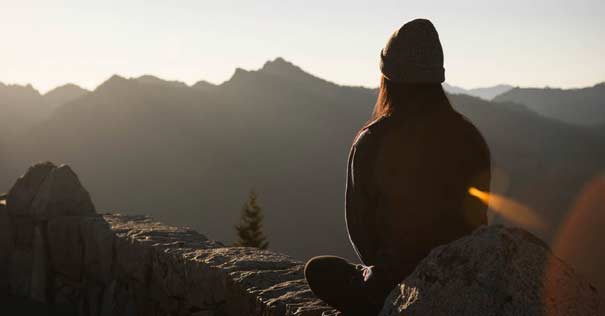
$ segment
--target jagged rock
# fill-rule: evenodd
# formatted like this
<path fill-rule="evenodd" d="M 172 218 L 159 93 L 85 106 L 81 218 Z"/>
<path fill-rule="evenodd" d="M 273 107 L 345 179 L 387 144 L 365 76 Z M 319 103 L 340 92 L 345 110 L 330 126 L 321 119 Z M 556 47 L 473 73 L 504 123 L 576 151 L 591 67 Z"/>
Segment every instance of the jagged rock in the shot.
<path fill-rule="evenodd" d="M 56 166 L 50 162 L 43 162 L 31 166 L 25 174 L 19 178 L 10 190 L 8 194 L 6 202 L 9 212 L 14 215 L 22 215 L 31 214 L 31 205 L 40 187 L 49 174 Z"/>
<path fill-rule="evenodd" d="M 547 245 L 536 237 L 521 229 L 506 228 L 502 226 L 481 227 L 471 235 L 435 249 L 419 264 L 414 272 L 401 283 L 387 298 L 380 316 L 451 315 L 546 315 L 552 316 L 565 315 L 600 315 L 598 295 L 596 289 L 576 274 L 571 267 L 552 254 Z"/>
<path fill-rule="evenodd" d="M 30 248 L 16 248 L 12 253 L 10 259 L 8 276 L 10 291 L 11 294 L 23 297 L 27 297 L 30 295 L 30 291 L 33 257 L 33 250 Z"/>
<path fill-rule="evenodd" d="M 47 225 L 47 234 L 49 249 L 49 256 L 54 272 L 60 274 L 70 280 L 79 283 L 81 280 L 83 272 L 83 265 L 84 245 L 82 241 L 81 229 L 82 223 L 82 218 L 75 216 L 62 216 L 50 220 Z"/>
<path fill-rule="evenodd" d="M 8 288 L 12 294 L 60 306 L 69 306 L 80 315 L 210 315 L 318 316 L 329 308 L 312 295 L 303 277 L 303 263 L 278 253 L 256 249 L 226 247 L 189 228 L 168 226 L 144 216 L 127 216 L 116 214 L 97 215 L 88 193 L 68 166 L 56 167 L 49 162 L 32 167 L 12 188 L 9 195 L 12 205 L 0 204 L 0 279 L 8 280 Z M 6 269 L 1 268 L 4 261 Z"/>
<path fill-rule="evenodd" d="M 8 194 L 6 202 L 9 213 L 18 216 L 34 215 L 35 220 L 46 220 L 56 216 L 65 215 L 78 215 L 95 214 L 95 209 L 89 194 L 82 186 L 77 176 L 68 165 L 63 165 L 57 168 L 52 162 L 44 162 L 31 166 L 26 173 L 18 179 Z"/>
<path fill-rule="evenodd" d="M 84 252 L 83 259 L 83 264 L 89 276 L 97 282 L 104 283 L 110 283 L 112 276 L 112 265 L 114 258 L 113 250 L 114 244 L 114 234 L 110 229 L 109 224 L 100 216 L 96 217 L 87 217 L 82 220 L 80 227 Z"/>
<path fill-rule="evenodd" d="M 35 220 L 28 216 L 14 216 L 10 218 L 11 225 L 13 226 L 13 236 L 12 236 L 15 247 L 22 248 L 31 248 L 32 246 L 35 223 Z"/>
<path fill-rule="evenodd" d="M 47 302 L 48 271 L 48 254 L 44 239 L 42 225 L 38 225 L 34 231 L 33 251 L 32 270 L 30 293 L 30 297 L 39 302 Z"/>
<path fill-rule="evenodd" d="M 6 204 L 5 206 L 4 200 L 0 200 L 0 276 L 8 275 L 10 259 L 14 246 L 13 227 L 10 217 L 6 209 Z M 9 283 L 6 277 L 0 277 L 0 295 L 3 295 L 8 292 L 8 287 Z"/>
<path fill-rule="evenodd" d="M 107 285 L 105 287 L 102 295 L 100 307 L 99 316 L 112 316 L 114 313 L 114 300 L 115 290 L 117 283 L 114 279 Z"/>
<path fill-rule="evenodd" d="M 86 189 L 82 186 L 77 176 L 68 165 L 63 165 L 52 169 L 40 186 L 31 205 L 31 211 L 37 219 L 47 220 L 57 216 L 82 215 L 92 215 L 96 213 L 90 196 Z"/>

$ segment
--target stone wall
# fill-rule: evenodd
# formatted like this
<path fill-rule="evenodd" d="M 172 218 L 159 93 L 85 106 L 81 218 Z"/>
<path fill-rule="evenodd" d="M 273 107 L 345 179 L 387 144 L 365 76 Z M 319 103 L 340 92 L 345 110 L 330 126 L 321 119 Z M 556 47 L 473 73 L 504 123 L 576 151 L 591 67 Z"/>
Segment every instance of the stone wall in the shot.
<path fill-rule="evenodd" d="M 19 178 L 7 196 L 0 196 L 0 297 L 28 298 L 52 308 L 67 306 L 77 315 L 88 316 L 125 315 L 194 315 L 198 316 L 247 315 L 278 316 L 287 315 L 310 316 L 328 316 L 338 314 L 313 296 L 303 277 L 303 263 L 278 253 L 250 248 L 228 247 L 210 240 L 190 228 L 168 226 L 144 216 L 97 213 L 88 193 L 82 186 L 76 174 L 67 166 L 58 167 L 49 162 L 32 166 L 23 177 Z M 544 242 L 521 229 L 498 226 L 488 226 L 477 229 L 473 234 L 434 249 L 416 268 L 414 272 L 392 290 L 379 316 L 447 315 L 519 315 L 552 316 L 575 315 L 603 315 L 603 304 L 595 287 L 574 272 L 573 268 L 555 256 Z"/>
<path fill-rule="evenodd" d="M 16 183 L 0 206 L 0 290 L 15 296 L 25 297 L 54 306 L 65 305 L 72 306 L 79 315 L 257 315 L 314 315 L 331 314 L 331 310 L 313 296 L 303 279 L 303 263 L 281 254 L 249 248 L 225 247 L 188 228 L 167 226 L 144 216 L 130 216 L 115 214 L 97 214 L 88 194 L 69 167 L 44 163 L 33 166 Z"/>

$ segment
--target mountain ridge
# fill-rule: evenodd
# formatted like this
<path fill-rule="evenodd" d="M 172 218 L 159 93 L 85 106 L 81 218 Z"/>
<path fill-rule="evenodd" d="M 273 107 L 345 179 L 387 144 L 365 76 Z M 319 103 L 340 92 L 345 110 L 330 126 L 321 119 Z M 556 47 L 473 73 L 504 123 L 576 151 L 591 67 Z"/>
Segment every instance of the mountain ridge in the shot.
<path fill-rule="evenodd" d="M 467 89 L 445 83 L 443 85 L 445 90 L 450 93 L 455 94 L 465 94 L 481 98 L 489 101 L 493 99 L 497 96 L 513 88 L 513 85 L 504 84 L 500 84 L 492 86 Z"/>
<path fill-rule="evenodd" d="M 16 172 L 39 160 L 50 160 L 68 163 L 79 170 L 101 209 L 118 209 L 133 213 L 144 211 L 167 223 L 192 226 L 209 234 L 212 238 L 229 242 L 233 237 L 232 227 L 239 219 L 241 205 L 251 187 L 259 193 L 260 204 L 265 211 L 265 228 L 274 249 L 303 259 L 323 252 L 355 258 L 347 237 L 343 217 L 342 204 L 347 154 L 356 132 L 369 117 L 376 98 L 376 89 L 340 86 L 277 61 L 269 70 L 240 70 L 233 80 L 214 86 L 210 90 L 151 84 L 114 75 L 86 95 L 60 107 L 40 124 L 10 139 L 3 147 L 12 154 L 0 166 L 6 176 L 0 179 L 0 191 L 16 176 Z M 540 212 L 550 230 L 535 234 L 550 241 L 583 186 L 604 165 L 603 141 L 588 129 L 549 119 L 509 102 L 491 102 L 465 95 L 450 95 L 454 107 L 470 119 L 484 135 L 492 152 L 495 172 L 494 192 L 511 198 Z M 321 222 L 324 228 L 312 234 L 297 234 L 302 227 L 315 227 Z M 273 66 L 284 67 L 274 74 Z M 496 216 L 493 221 L 505 220 Z"/>
<path fill-rule="evenodd" d="M 605 123 L 605 83 L 598 83 L 590 87 L 566 89 L 556 88 L 521 88 L 517 87 L 506 92 L 493 99 L 497 102 L 510 102 L 522 104 L 534 111 L 546 117 L 577 125 L 586 126 L 590 126 Z"/>

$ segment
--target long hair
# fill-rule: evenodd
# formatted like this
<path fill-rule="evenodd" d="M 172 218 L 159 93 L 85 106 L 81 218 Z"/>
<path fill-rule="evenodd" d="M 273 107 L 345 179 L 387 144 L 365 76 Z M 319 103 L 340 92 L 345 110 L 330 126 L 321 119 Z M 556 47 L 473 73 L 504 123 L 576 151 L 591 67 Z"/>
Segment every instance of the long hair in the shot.
<path fill-rule="evenodd" d="M 398 83 L 381 76 L 381 82 L 376 103 L 370 120 L 362 127 L 361 131 L 381 118 L 385 116 L 402 116 L 413 115 L 425 111 L 429 111 L 440 108 L 451 108 L 451 104 L 440 83 L 425 84 Z"/>

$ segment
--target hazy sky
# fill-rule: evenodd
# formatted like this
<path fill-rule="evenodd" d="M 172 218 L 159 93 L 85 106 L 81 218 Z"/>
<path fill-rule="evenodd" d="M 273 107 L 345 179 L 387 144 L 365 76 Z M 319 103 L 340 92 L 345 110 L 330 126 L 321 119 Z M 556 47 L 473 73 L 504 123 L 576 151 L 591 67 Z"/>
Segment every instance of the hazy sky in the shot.
<path fill-rule="evenodd" d="M 167 1 L 60 1 L 0 0 L 0 83 L 31 83 L 42 92 L 67 82 L 73 82 L 92 89 L 116 72 L 127 77 L 151 74 L 167 79 L 184 81 L 190 84 L 202 79 L 217 83 L 228 80 L 236 68 L 257 69 L 267 60 L 280 56 L 323 78 L 342 84 L 377 86 L 379 52 L 393 30 L 412 18 L 426 17 L 432 20 L 439 31 L 445 53 L 446 80 L 450 83 L 468 88 L 504 83 L 525 86 L 577 87 L 591 85 L 605 80 L 605 0 L 578 0 L 440 1 L 290 1 L 285 0 L 255 1 Z"/>

